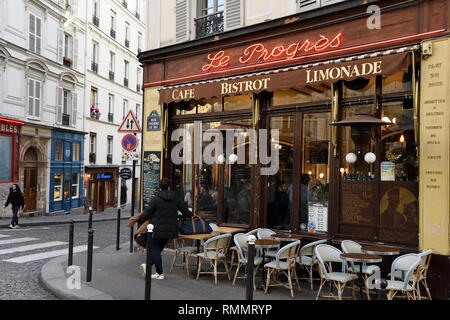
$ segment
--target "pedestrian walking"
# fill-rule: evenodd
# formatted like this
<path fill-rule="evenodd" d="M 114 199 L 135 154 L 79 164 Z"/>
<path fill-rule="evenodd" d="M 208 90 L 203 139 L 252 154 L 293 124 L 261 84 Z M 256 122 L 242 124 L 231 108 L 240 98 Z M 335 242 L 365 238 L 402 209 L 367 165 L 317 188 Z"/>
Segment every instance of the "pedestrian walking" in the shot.
<path fill-rule="evenodd" d="M 6 208 L 10 203 L 12 206 L 13 215 L 11 223 L 9 226 L 10 229 L 16 229 L 20 228 L 19 224 L 18 223 L 18 216 L 19 210 L 23 210 L 25 204 L 23 195 L 18 184 L 13 184 L 10 190 L 5 206 Z"/>
<path fill-rule="evenodd" d="M 152 245 L 152 264 L 155 264 L 156 273 L 151 276 L 154 279 L 160 280 L 164 279 L 161 254 L 169 239 L 178 238 L 178 211 L 180 211 L 184 217 L 189 218 L 193 216 L 192 212 L 188 209 L 186 204 L 183 199 L 179 198 L 176 191 L 171 190 L 171 181 L 167 178 L 163 178 L 160 182 L 160 190 L 150 202 L 148 206 L 142 215 L 139 221 L 141 225 L 149 219 L 154 226 Z M 145 280 L 146 264 L 141 264 L 140 269 Z"/>

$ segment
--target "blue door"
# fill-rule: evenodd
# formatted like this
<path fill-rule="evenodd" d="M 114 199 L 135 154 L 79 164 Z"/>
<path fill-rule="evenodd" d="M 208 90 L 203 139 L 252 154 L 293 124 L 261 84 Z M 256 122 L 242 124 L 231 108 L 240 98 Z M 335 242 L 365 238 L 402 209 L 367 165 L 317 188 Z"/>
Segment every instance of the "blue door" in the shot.
<path fill-rule="evenodd" d="M 72 199 L 71 192 L 71 187 L 72 183 L 71 178 L 71 172 L 65 172 L 64 175 L 64 180 L 63 185 L 64 191 L 63 195 L 64 197 L 63 204 L 64 202 L 63 207 L 65 212 L 70 212 L 71 208 L 71 197 Z"/>

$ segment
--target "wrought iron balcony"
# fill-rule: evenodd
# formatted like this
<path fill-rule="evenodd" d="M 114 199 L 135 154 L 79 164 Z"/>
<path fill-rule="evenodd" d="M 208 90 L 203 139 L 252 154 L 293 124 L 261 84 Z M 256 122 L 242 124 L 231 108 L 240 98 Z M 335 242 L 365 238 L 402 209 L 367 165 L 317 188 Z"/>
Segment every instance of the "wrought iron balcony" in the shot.
<path fill-rule="evenodd" d="M 109 80 L 114 80 L 115 74 L 113 71 L 109 71 Z"/>
<path fill-rule="evenodd" d="M 137 19 L 140 19 L 140 15 L 137 11 L 135 14 L 135 15 Z"/>
<path fill-rule="evenodd" d="M 139 55 L 142 51 L 142 49 L 140 48 L 137 49 L 137 54 Z"/>
<path fill-rule="evenodd" d="M 140 92 L 141 90 L 141 86 L 142 85 L 138 84 L 136 86 L 136 91 Z"/>
<path fill-rule="evenodd" d="M 205 16 L 195 19 L 196 38 L 200 38 L 204 37 L 223 32 L 224 30 L 224 18 L 223 11 L 221 11 L 216 13 Z"/>
<path fill-rule="evenodd" d="M 129 40 L 125 39 L 125 45 L 128 49 L 130 44 Z"/>
<path fill-rule="evenodd" d="M 94 15 L 92 18 L 92 20 L 93 24 L 97 26 L 98 28 L 99 24 L 99 19 L 98 17 Z"/>
<path fill-rule="evenodd" d="M 70 124 L 70 115 L 66 114 L 63 113 L 62 116 L 62 125 L 64 125 L 69 126 Z"/>
<path fill-rule="evenodd" d="M 98 63 L 94 62 L 92 62 L 91 65 L 91 70 L 97 73 L 98 71 Z"/>
<path fill-rule="evenodd" d="M 126 8 L 127 8 L 127 2 L 128 1 L 124 0 L 122 1 L 122 5 Z"/>
<path fill-rule="evenodd" d="M 112 113 L 108 113 L 108 122 L 113 123 L 114 119 L 114 114 Z"/>
<path fill-rule="evenodd" d="M 63 60 L 63 65 L 70 68 L 72 67 L 72 60 L 70 58 L 64 57 Z"/>
<path fill-rule="evenodd" d="M 128 87 L 128 79 L 126 78 L 124 78 L 124 86 Z"/>
<path fill-rule="evenodd" d="M 110 29 L 110 36 L 115 39 L 116 35 L 116 31 L 114 29 Z"/>
<path fill-rule="evenodd" d="M 113 158 L 112 154 L 107 154 L 107 164 L 112 164 L 112 156 Z"/>

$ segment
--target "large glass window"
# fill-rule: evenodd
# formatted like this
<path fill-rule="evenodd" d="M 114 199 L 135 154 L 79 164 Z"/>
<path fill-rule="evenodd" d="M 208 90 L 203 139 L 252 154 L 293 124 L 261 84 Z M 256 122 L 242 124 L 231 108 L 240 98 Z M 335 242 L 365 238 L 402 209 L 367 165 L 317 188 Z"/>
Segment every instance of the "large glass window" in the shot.
<path fill-rule="evenodd" d="M 269 177 L 267 189 L 267 225 L 269 228 L 289 230 L 291 225 L 291 217 L 293 198 L 293 181 L 294 149 L 294 116 L 289 115 L 285 116 L 270 117 L 270 130 L 278 130 L 279 134 L 279 141 L 274 141 L 272 136 L 272 149 L 277 149 L 279 153 L 279 171 L 274 175 Z"/>
<path fill-rule="evenodd" d="M 330 170 L 328 164 L 329 160 L 331 128 L 330 129 L 331 117 L 331 113 L 308 113 L 303 115 L 302 126 L 302 172 L 300 178 L 300 230 L 311 232 L 328 232 L 328 206 L 329 196 Z"/>
<path fill-rule="evenodd" d="M 60 173 L 55 173 L 54 176 L 54 200 L 57 201 L 62 200 L 62 174 Z"/>
<path fill-rule="evenodd" d="M 71 189 L 72 194 L 72 198 L 78 198 L 79 194 L 79 174 L 77 173 L 73 173 L 72 176 L 72 191 Z"/>
<path fill-rule="evenodd" d="M 183 159 L 182 163 L 174 165 L 174 176 L 173 181 L 175 190 L 178 191 L 179 195 L 186 203 L 189 208 L 193 208 L 193 142 L 193 134 L 194 132 L 192 123 L 183 124 L 179 125 L 174 129 L 180 129 L 184 130 L 184 135 L 182 139 L 182 144 L 183 148 L 180 152 L 179 156 Z"/>
<path fill-rule="evenodd" d="M 277 106 L 298 105 L 304 103 L 308 103 L 322 101 L 326 101 L 328 102 L 331 98 L 331 88 L 329 84 L 324 83 L 319 85 L 306 85 L 305 87 L 286 90 L 280 90 L 274 91 L 273 96 L 273 106 Z"/>
<path fill-rule="evenodd" d="M 375 90 L 376 86 L 375 87 L 376 78 L 374 77 L 370 79 L 358 78 L 352 81 L 347 81 L 343 80 L 343 98 L 352 98 L 359 97 L 372 96 L 375 94 Z"/>
<path fill-rule="evenodd" d="M 224 100 L 224 111 L 234 111 L 238 110 L 251 109 L 253 106 L 253 94 L 248 94 L 246 95 L 242 95 L 229 97 L 225 97 Z"/>
<path fill-rule="evenodd" d="M 65 200 L 69 200 L 70 199 L 71 191 L 71 174 L 69 173 L 65 173 L 64 178 L 64 198 Z"/>
<path fill-rule="evenodd" d="M 13 136 L 0 135 L 0 163 L 2 164 L 0 167 L 0 181 L 12 181 L 12 160 L 13 148 L 12 150 L 13 144 Z"/>
<path fill-rule="evenodd" d="M 222 112 L 222 99 L 212 99 L 208 100 L 203 100 L 199 101 L 197 106 L 198 110 L 198 114 L 199 113 Z"/>
<path fill-rule="evenodd" d="M 59 161 L 63 160 L 63 141 L 59 140 L 55 141 L 55 160 L 59 160 Z"/>

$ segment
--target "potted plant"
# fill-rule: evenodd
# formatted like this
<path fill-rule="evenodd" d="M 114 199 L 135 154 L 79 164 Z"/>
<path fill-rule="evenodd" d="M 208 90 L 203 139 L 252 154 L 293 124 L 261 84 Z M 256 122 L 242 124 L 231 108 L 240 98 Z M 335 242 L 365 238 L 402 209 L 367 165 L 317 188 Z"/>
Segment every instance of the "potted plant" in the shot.
<path fill-rule="evenodd" d="M 90 113 L 91 118 L 94 118 L 99 119 L 100 113 L 98 108 L 92 107 L 91 106 Z"/>

